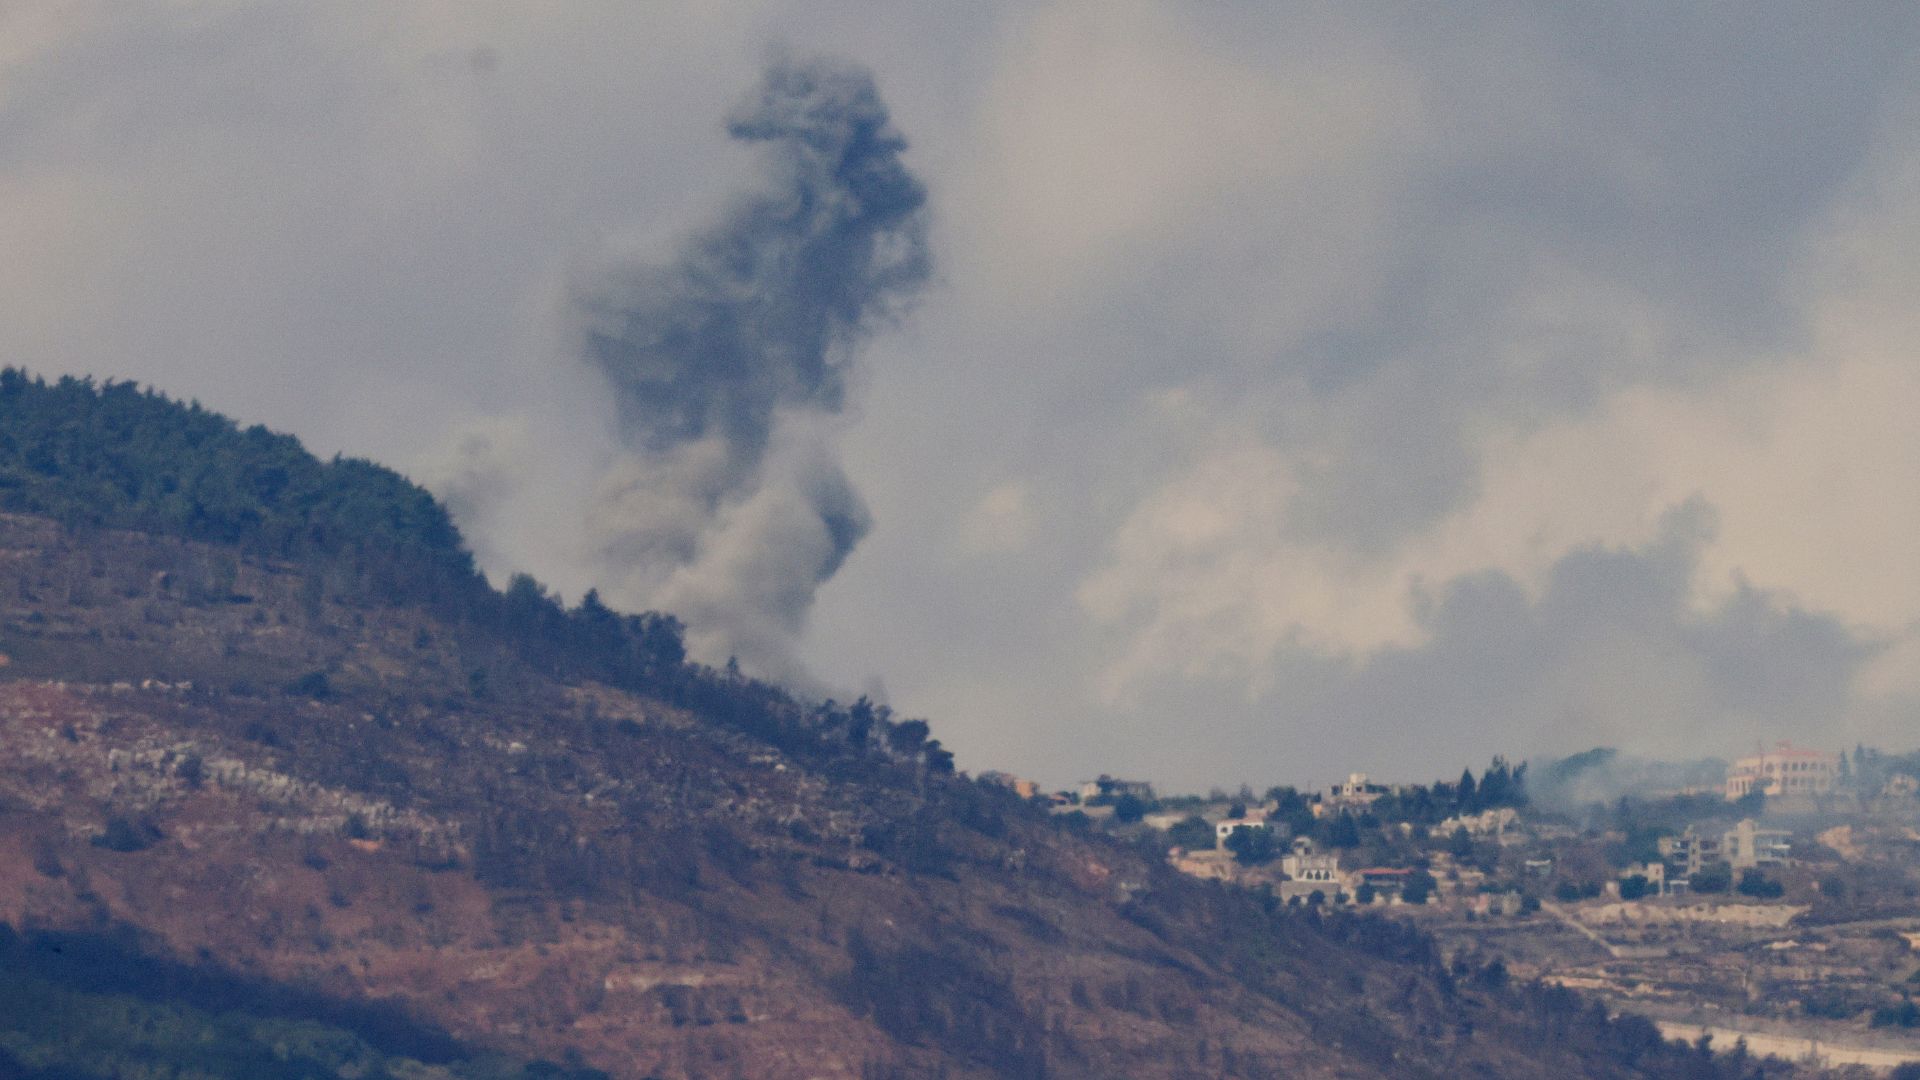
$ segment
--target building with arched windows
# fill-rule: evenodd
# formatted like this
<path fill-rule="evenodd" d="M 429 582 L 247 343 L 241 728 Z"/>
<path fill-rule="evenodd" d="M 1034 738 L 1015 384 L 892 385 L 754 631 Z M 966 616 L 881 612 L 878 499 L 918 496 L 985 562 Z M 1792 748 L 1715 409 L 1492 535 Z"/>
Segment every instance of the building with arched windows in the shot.
<path fill-rule="evenodd" d="M 1727 771 L 1725 793 L 1728 800 L 1736 800 L 1757 791 L 1769 797 L 1823 795 L 1832 792 L 1839 770 L 1839 758 L 1837 754 L 1794 747 L 1782 741 L 1773 749 L 1734 762 Z"/>

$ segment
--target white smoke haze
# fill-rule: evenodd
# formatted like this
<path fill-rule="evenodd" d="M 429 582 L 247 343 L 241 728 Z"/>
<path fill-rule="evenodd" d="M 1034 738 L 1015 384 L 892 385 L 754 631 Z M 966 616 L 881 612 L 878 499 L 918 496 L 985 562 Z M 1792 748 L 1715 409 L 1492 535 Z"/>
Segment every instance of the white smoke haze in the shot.
<path fill-rule="evenodd" d="M 1598 748 L 1565 758 L 1530 762 L 1526 786 L 1535 805 L 1575 815 L 1613 804 L 1623 797 L 1649 798 L 1689 791 L 1718 792 L 1722 787 L 1728 761 L 1716 757 L 1683 761 L 1662 761 L 1605 748 Z"/>
<path fill-rule="evenodd" d="M 709 537 L 720 528 L 720 513 L 727 496 L 739 497 L 742 484 L 733 461 L 734 450 L 723 437 L 713 436 L 687 442 L 658 454 L 622 456 L 609 465 L 597 483 L 594 501 L 587 511 L 588 534 L 592 548 L 617 575 L 608 584 L 622 599 L 651 596 L 674 570 L 698 559 Z"/>
<path fill-rule="evenodd" d="M 414 465 L 414 479 L 434 492 L 458 522 L 482 566 L 502 564 L 505 555 L 490 545 L 503 532 L 502 523 L 495 519 L 502 508 L 515 502 L 525 481 L 525 463 L 533 453 L 532 427 L 525 416 L 477 417 L 452 426 Z"/>

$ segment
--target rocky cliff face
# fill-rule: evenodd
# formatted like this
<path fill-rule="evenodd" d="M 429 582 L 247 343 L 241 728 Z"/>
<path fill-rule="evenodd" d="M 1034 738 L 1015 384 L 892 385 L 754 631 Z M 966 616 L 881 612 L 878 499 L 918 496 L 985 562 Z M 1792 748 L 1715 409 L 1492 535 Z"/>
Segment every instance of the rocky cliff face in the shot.
<path fill-rule="evenodd" d="M 0 516 L 0 922 L 78 932 L 132 931 L 150 953 L 354 1001 L 378 1001 L 461 1039 L 527 1056 L 569 1057 L 622 1077 L 1130 1076 L 1627 1075 L 1679 1068 L 1670 1052 L 1558 995 L 1530 998 L 1439 967 L 1426 941 L 1385 923 L 1284 916 L 1255 896 L 1182 880 L 1150 856 L 1065 830 L 1001 791 L 942 774 L 920 758 L 846 747 L 850 736 L 805 709 L 742 684 L 739 699 L 775 717 L 729 723 L 726 681 L 652 694 L 555 674 L 494 635 L 342 586 L 341 567 L 275 563 L 215 545 Z"/>

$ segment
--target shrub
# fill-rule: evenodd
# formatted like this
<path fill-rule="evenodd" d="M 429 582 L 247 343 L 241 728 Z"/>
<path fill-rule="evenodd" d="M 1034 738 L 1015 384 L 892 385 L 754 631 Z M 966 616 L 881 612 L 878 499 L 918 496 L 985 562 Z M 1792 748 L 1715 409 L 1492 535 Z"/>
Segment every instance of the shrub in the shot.
<path fill-rule="evenodd" d="M 1416 870 L 1409 878 L 1402 890 L 1402 897 L 1405 902 L 1412 904 L 1424 904 L 1436 889 L 1437 883 L 1432 874 L 1424 870 Z"/>
<path fill-rule="evenodd" d="M 1279 847 L 1271 830 L 1264 826 L 1248 826 L 1235 829 L 1228 834 L 1225 845 L 1239 863 L 1250 866 L 1267 863 L 1277 856 Z"/>
<path fill-rule="evenodd" d="M 1731 868 L 1725 862 L 1717 862 L 1703 867 L 1689 878 L 1692 892 L 1714 894 L 1727 892 L 1732 884 Z"/>
<path fill-rule="evenodd" d="M 93 846 L 124 853 L 144 850 L 151 847 L 164 836 L 152 822 L 145 820 L 134 821 L 121 816 L 109 817 L 103 832 L 91 841 Z"/>
<path fill-rule="evenodd" d="M 286 689 L 289 694 L 319 700 L 326 700 L 332 696 L 332 689 L 327 672 L 320 670 L 316 670 L 307 673 L 289 684 Z"/>
<path fill-rule="evenodd" d="M 1894 1027 L 1909 1028 L 1920 1027 L 1920 1010 L 1911 999 L 1903 999 L 1901 1002 L 1876 1009 L 1872 1014 L 1871 1023 L 1873 1027 Z"/>
<path fill-rule="evenodd" d="M 1187 850 L 1210 850 L 1216 848 L 1216 836 L 1214 827 L 1198 816 L 1190 816 L 1178 822 L 1168 830 L 1168 837 L 1171 842 Z"/>

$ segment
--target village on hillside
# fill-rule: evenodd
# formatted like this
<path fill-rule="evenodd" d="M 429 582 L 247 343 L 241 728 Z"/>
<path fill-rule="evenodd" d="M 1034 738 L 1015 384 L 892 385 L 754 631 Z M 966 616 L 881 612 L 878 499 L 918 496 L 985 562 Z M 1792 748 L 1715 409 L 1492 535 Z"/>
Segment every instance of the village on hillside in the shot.
<path fill-rule="evenodd" d="M 1003 773 L 982 776 L 1047 806 L 1074 827 L 1098 829 L 1156 850 L 1179 872 L 1257 891 L 1278 905 L 1371 910 L 1420 922 L 1462 966 L 1493 962 L 1509 976 L 1569 986 L 1657 1020 L 1670 1034 L 1741 1039 L 1779 1055 L 1883 1070 L 1920 1057 L 1920 754 L 1892 755 L 1864 747 L 1834 753 L 1781 743 L 1728 762 L 1631 763 L 1609 749 L 1516 767 L 1497 757 L 1483 772 L 1436 783 L 1387 783 L 1357 771 L 1318 790 L 1217 791 L 1205 796 L 1161 796 L 1146 781 L 1101 777 L 1055 793 Z"/>

